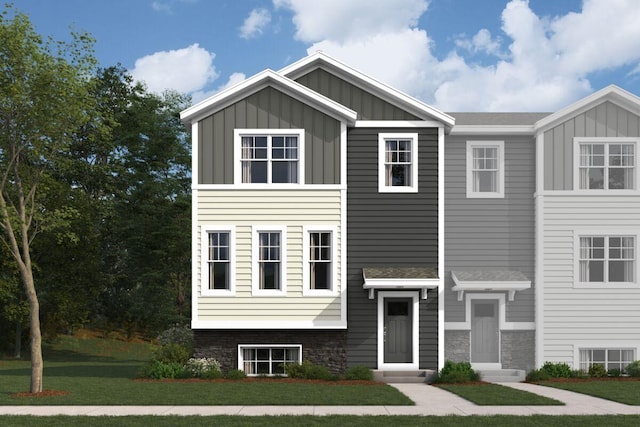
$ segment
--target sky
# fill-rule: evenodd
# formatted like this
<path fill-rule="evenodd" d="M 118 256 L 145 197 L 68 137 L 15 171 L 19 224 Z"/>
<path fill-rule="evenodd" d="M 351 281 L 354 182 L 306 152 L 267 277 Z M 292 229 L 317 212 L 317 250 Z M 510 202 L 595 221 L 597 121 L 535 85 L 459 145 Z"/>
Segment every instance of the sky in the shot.
<path fill-rule="evenodd" d="M 102 67 L 122 64 L 138 80 L 146 82 L 148 90 L 159 93 L 168 88 L 191 94 L 194 104 L 267 68 L 276 71 L 319 50 L 372 77 L 443 111 L 556 111 L 612 83 L 640 96 L 640 0 L 211 0 L 14 0 L 15 8 L 28 15 L 38 34 L 68 41 L 70 30 L 89 32 L 96 40 L 95 54 Z"/>

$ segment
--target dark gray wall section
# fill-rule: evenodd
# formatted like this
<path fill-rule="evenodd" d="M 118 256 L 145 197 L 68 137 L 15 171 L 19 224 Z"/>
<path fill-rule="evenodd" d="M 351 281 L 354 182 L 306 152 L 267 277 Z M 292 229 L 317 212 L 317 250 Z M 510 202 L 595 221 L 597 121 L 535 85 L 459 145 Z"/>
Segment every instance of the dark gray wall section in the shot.
<path fill-rule="evenodd" d="M 573 190 L 573 161 L 574 137 L 640 137 L 640 117 L 608 101 L 574 117 L 544 133 L 544 184 L 545 190 Z"/>
<path fill-rule="evenodd" d="M 381 129 L 355 128 L 348 131 L 347 155 L 348 169 L 347 183 L 348 293 L 348 307 L 347 356 L 349 365 L 362 364 L 373 368 L 377 367 L 377 299 L 369 300 L 367 291 L 362 288 L 363 283 L 362 268 L 369 266 L 438 266 L 438 176 L 437 129 Z M 378 193 L 378 135 L 382 132 L 419 132 L 418 193 Z M 420 368 L 437 368 L 437 291 L 430 291 L 427 300 L 420 301 Z"/>
<path fill-rule="evenodd" d="M 532 137 L 474 137 L 448 136 L 445 145 L 445 322 L 465 322 L 465 301 L 457 302 L 457 294 L 450 289 L 454 284 L 451 278 L 451 270 L 509 269 L 522 271 L 532 282 L 532 289 L 517 292 L 513 302 L 506 302 L 506 320 L 512 322 L 534 322 L 534 235 L 535 143 Z M 466 198 L 466 140 L 484 140 L 503 140 L 505 148 L 505 198 Z"/>
<path fill-rule="evenodd" d="M 322 69 L 317 69 L 297 79 L 297 82 L 343 105 L 357 112 L 358 114 L 358 120 L 420 120 L 419 118 L 346 81 Z"/>
<path fill-rule="evenodd" d="M 233 158 L 234 128 L 283 129 L 296 128 L 305 129 L 305 184 L 340 184 L 340 122 L 333 118 L 271 87 L 267 87 L 204 119 L 199 122 L 199 184 L 233 184 L 233 168 L 235 164 Z"/>

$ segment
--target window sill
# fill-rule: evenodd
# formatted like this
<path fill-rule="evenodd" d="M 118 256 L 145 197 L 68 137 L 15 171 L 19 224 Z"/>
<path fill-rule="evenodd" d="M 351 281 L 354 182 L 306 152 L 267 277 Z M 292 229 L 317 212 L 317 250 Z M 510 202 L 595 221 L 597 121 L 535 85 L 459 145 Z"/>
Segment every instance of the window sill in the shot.
<path fill-rule="evenodd" d="M 612 283 L 602 282 L 579 282 L 574 284 L 573 288 L 578 289 L 640 289 L 637 283 L 621 282 Z"/>
<path fill-rule="evenodd" d="M 285 290 L 262 290 L 254 289 L 252 292 L 252 296 L 257 297 L 284 297 L 287 295 Z"/>
<path fill-rule="evenodd" d="M 466 197 L 469 198 L 505 198 L 504 193 L 490 192 L 483 193 L 477 192 L 473 192 L 471 193 L 467 193 Z"/>
<path fill-rule="evenodd" d="M 200 295 L 203 297 L 234 297 L 235 295 L 235 290 L 218 290 L 202 289 Z"/>
<path fill-rule="evenodd" d="M 334 290 L 314 290 L 306 288 L 304 289 L 303 290 L 303 296 L 306 297 L 334 297 L 338 295 L 338 293 Z"/>
<path fill-rule="evenodd" d="M 415 186 L 410 187 L 408 186 L 402 186 L 392 187 L 382 186 L 384 187 L 379 187 L 378 192 L 381 193 L 418 193 L 418 188 Z"/>

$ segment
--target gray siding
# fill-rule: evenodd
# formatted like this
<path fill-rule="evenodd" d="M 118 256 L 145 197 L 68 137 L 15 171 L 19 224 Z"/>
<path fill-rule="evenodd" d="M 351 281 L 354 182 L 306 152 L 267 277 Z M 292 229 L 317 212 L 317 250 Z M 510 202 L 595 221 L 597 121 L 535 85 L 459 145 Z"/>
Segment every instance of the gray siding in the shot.
<path fill-rule="evenodd" d="M 253 94 L 204 119 L 199 122 L 199 175 L 198 182 L 202 184 L 233 184 L 233 173 L 234 161 L 233 157 L 234 129 L 239 128 L 282 129 L 296 128 L 305 129 L 305 184 L 340 184 L 340 122 L 333 118 L 275 89 L 268 87 Z"/>
<path fill-rule="evenodd" d="M 322 69 L 317 69 L 297 79 L 297 82 L 343 105 L 357 112 L 358 114 L 358 120 L 421 120 L 415 116 L 348 82 Z"/>
<path fill-rule="evenodd" d="M 362 364 L 371 367 L 377 367 L 377 299 L 369 300 L 367 291 L 362 288 L 363 283 L 362 268 L 368 266 L 438 266 L 438 196 L 437 129 L 419 129 L 418 193 L 378 193 L 378 134 L 382 132 L 416 132 L 416 129 L 378 129 L 356 128 L 349 130 L 347 147 L 348 177 L 347 205 L 348 271 L 348 307 L 347 356 L 349 365 Z M 427 300 L 420 300 L 420 368 L 437 368 L 437 291 L 430 291 Z"/>
<path fill-rule="evenodd" d="M 445 150 L 445 322 L 462 322 L 466 320 L 464 301 L 458 302 L 456 293 L 450 289 L 454 284 L 451 278 L 451 270 L 498 269 L 519 270 L 534 282 L 534 234 L 535 142 L 531 137 L 447 137 Z M 466 198 L 466 140 L 505 140 L 505 198 Z M 518 292 L 513 302 L 507 302 L 506 317 L 508 322 L 532 322 L 534 318 L 534 292 L 532 284 L 532 289 Z"/>
<path fill-rule="evenodd" d="M 544 186 L 545 190 L 573 190 L 573 137 L 635 137 L 640 136 L 640 117 L 612 103 L 607 101 L 549 130 L 544 133 Z"/>

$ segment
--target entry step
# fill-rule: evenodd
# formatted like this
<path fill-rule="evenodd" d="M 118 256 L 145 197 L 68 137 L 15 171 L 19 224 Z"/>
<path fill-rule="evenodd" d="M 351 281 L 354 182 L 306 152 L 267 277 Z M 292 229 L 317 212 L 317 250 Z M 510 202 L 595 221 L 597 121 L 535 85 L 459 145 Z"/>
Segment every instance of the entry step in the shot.
<path fill-rule="evenodd" d="M 418 370 L 396 371 L 373 370 L 374 380 L 387 383 L 424 383 L 430 381 L 435 371 L 431 370 Z"/>
<path fill-rule="evenodd" d="M 495 369 L 491 370 L 475 370 L 480 374 L 482 382 L 483 381 L 495 383 L 506 382 L 521 382 L 525 380 L 526 374 L 524 370 L 512 369 Z"/>

